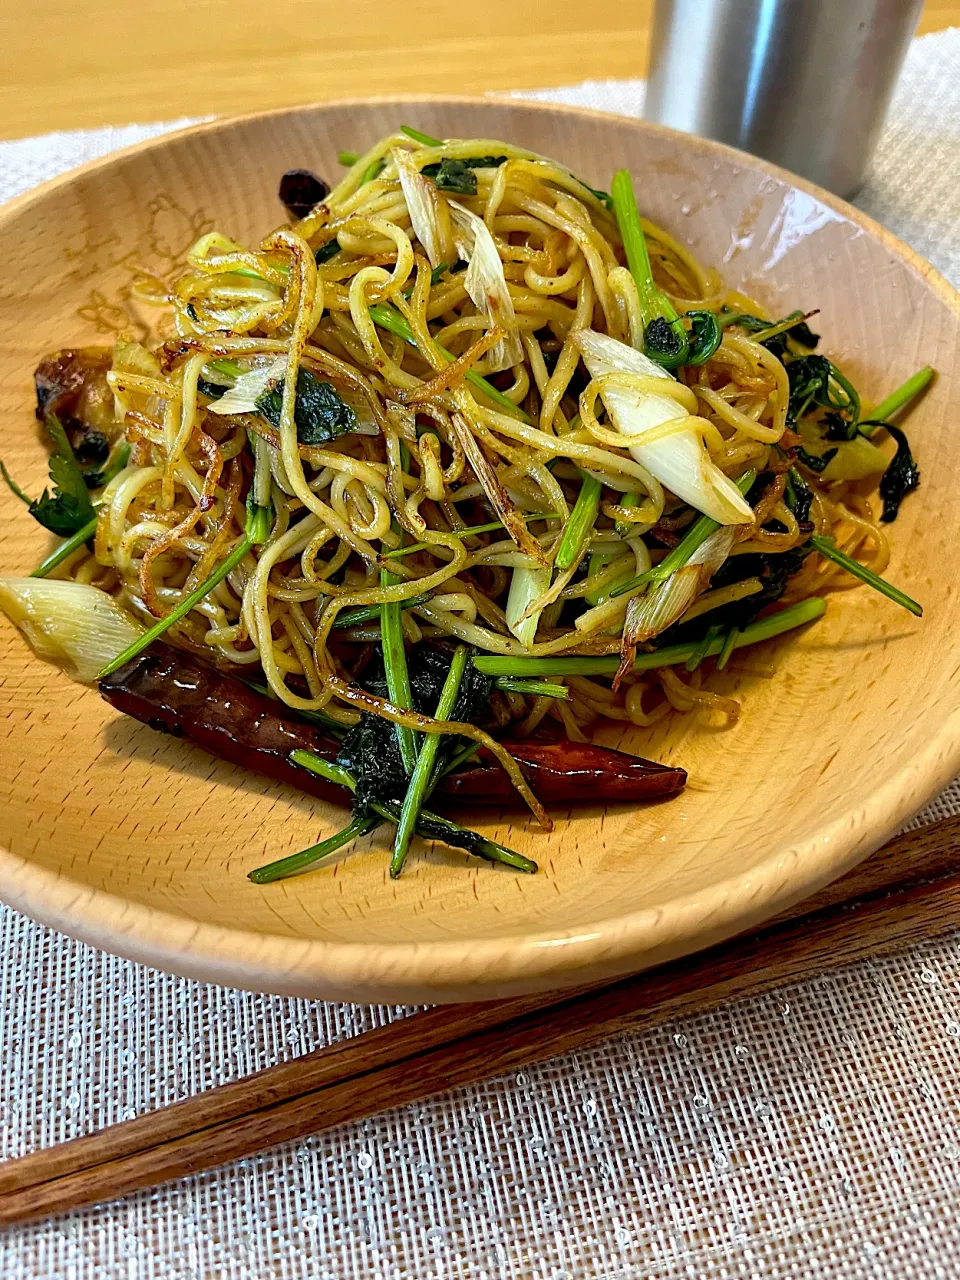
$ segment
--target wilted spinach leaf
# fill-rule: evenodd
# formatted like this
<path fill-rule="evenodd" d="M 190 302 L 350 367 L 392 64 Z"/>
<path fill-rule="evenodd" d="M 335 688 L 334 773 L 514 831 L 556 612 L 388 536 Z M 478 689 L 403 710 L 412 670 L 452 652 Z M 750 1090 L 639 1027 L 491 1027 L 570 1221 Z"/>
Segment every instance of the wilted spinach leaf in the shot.
<path fill-rule="evenodd" d="M 424 166 L 422 173 L 426 176 L 433 179 L 439 189 L 463 195 L 475 195 L 477 191 L 477 180 L 473 169 L 497 167 L 506 162 L 507 156 L 482 156 L 466 158 L 462 160 L 446 158 L 436 163 Z"/>
<path fill-rule="evenodd" d="M 895 454 L 879 482 L 879 493 L 883 502 L 883 507 L 880 520 L 888 523 L 895 520 L 901 503 L 908 492 L 918 487 L 920 478 L 919 469 L 912 455 L 904 430 L 885 422 L 884 427 L 897 442 L 897 449 Z"/>
<path fill-rule="evenodd" d="M 356 429 L 357 421 L 354 411 L 340 396 L 331 384 L 318 378 L 308 370 L 301 367 L 298 373 L 294 414 L 298 443 L 309 446 L 322 444 Z M 284 384 L 282 380 L 277 386 L 261 395 L 256 402 L 257 411 L 276 427 L 280 424 Z"/>
<path fill-rule="evenodd" d="M 820 455 L 814 454 L 801 447 L 797 452 L 796 459 L 810 470 L 816 473 L 822 473 L 832 459 L 838 452 L 837 448 L 828 449 Z"/>
<path fill-rule="evenodd" d="M 358 781 L 353 810 L 355 815 L 363 815 L 369 802 L 403 801 L 409 781 L 401 761 L 395 728 L 392 723 L 370 713 L 362 713 L 359 723 L 344 735 L 337 761 L 352 772 Z M 410 648 L 407 658 L 415 709 L 421 713 L 433 715 L 451 662 L 450 651 L 421 644 Z M 455 720 L 476 723 L 485 717 L 493 682 L 468 662 L 451 717 Z M 378 696 L 387 697 L 387 685 L 381 666 L 364 677 L 364 687 Z M 447 759 L 463 740 L 443 735 L 437 761 Z M 440 833 L 437 837 L 449 841 L 449 835 Z"/>

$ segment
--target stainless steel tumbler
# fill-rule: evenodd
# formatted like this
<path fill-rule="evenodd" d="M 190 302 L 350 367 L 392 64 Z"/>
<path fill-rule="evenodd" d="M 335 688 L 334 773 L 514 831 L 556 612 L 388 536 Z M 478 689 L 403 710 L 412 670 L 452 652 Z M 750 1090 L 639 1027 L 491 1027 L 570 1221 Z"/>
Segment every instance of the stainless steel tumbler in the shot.
<path fill-rule="evenodd" d="M 645 114 L 648 119 L 725 142 L 775 162 L 843 196 L 851 196 L 863 181 L 907 48 L 923 6 L 923 0 L 656 0 Z"/>

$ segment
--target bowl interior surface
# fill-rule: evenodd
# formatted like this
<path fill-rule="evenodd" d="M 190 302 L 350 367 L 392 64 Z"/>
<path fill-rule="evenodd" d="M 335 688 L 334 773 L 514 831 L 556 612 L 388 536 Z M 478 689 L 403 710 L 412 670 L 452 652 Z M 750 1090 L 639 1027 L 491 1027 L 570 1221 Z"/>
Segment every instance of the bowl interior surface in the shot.
<path fill-rule="evenodd" d="M 478 998 L 635 969 L 746 927 L 840 873 L 920 805 L 957 768 L 960 644 L 952 563 L 960 526 L 952 416 L 960 320 L 952 291 L 902 246 L 845 207 L 738 153 L 629 120 L 513 103 L 428 100 L 327 105 L 245 119 L 161 140 L 22 199 L 0 216 L 0 394 L 4 460 L 29 492 L 40 492 L 46 457 L 33 416 L 32 371 L 41 355 L 62 346 L 110 341 L 120 329 L 144 332 L 158 320 L 130 300 L 131 274 L 140 266 L 168 275 L 194 238 L 212 227 L 251 244 L 284 219 L 275 191 L 281 171 L 301 165 L 335 176 L 339 148 L 360 150 L 403 121 L 440 136 L 505 137 L 557 157 L 599 187 L 623 164 L 633 171 L 642 211 L 775 313 L 818 307 L 822 347 L 844 367 L 867 399 L 878 400 L 922 364 L 934 364 L 940 375 L 909 423 L 924 481 L 892 527 L 889 577 L 925 605 L 919 621 L 867 589 L 833 594 L 825 620 L 805 632 L 740 653 L 719 687 L 743 699 L 741 722 L 721 733 L 682 716 L 643 730 L 605 729 L 604 742 L 688 768 L 691 782 L 682 797 L 660 806 L 554 811 L 556 830 L 545 836 L 521 811 L 467 813 L 463 820 L 536 857 L 543 870 L 533 878 L 466 863 L 460 854 L 417 846 L 402 879 L 390 882 L 382 832 L 311 875 L 260 888 L 245 880 L 251 867 L 315 841 L 344 823 L 342 813 L 120 717 L 97 697 L 34 658 L 10 625 L 0 629 L 0 898 L 62 929 L 122 953 L 198 976 L 275 991 L 399 1000 Z M 49 543 L 12 496 L 1 497 L 6 515 L 2 573 L 29 572 Z"/>

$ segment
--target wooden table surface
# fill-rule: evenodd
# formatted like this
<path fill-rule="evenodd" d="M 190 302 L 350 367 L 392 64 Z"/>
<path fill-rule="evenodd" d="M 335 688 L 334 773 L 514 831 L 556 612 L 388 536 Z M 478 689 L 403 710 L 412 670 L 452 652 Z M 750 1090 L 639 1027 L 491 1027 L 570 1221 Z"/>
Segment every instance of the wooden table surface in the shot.
<path fill-rule="evenodd" d="M 584 6 L 568 0 L 485 0 L 457 5 L 444 0 L 271 0 L 4 0 L 0 8 L 0 137 L 16 137 L 56 130 L 215 113 L 232 113 L 314 100 L 395 92 L 471 92 L 570 84 L 583 79 L 641 76 L 645 69 L 653 0 L 590 0 Z M 920 33 L 960 24 L 960 0 L 928 0 L 919 26 Z"/>

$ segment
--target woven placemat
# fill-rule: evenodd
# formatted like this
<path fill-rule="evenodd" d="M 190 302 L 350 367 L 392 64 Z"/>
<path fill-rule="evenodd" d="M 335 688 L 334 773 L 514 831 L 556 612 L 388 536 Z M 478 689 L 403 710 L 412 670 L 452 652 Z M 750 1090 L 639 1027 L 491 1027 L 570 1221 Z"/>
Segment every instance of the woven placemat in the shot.
<path fill-rule="evenodd" d="M 958 938 L 948 938 L 517 1074 L 509 1079 L 451 1094 L 105 1207 L 0 1236 L 0 1275 L 5 1280 L 323 1280 L 368 1276 L 392 1280 L 541 1280 L 817 1277 L 832 1280 L 955 1277 L 960 1273 L 960 1025 Z M 0 908 L 0 1154 L 5 1158 L 103 1126 L 406 1014 L 406 1010 L 290 1000 L 213 987 L 166 975 L 97 952 Z M 869 180 L 857 203 L 898 233 L 956 282 L 960 275 L 960 31 L 916 40 Z M 0 145 L 0 200 L 54 174 L 173 124 L 66 133 Z M 641 82 L 605 82 L 543 92 L 537 96 L 639 114 Z M 955 783 L 917 821 L 960 812 L 960 790 Z"/>

